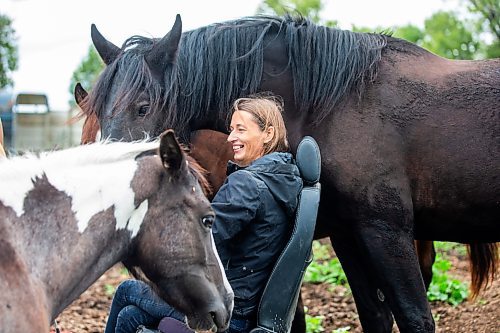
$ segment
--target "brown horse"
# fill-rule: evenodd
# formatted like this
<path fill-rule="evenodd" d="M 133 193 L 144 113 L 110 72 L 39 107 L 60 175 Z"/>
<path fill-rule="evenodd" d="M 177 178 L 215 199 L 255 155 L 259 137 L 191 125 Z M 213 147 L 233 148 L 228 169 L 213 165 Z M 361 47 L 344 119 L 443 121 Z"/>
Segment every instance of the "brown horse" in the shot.
<path fill-rule="evenodd" d="M 205 184 L 203 169 L 183 152 L 172 131 L 168 131 L 154 142 L 114 143 L 99 143 L 33 156 L 14 157 L 0 161 L 0 285 L 0 325 L 2 333 L 17 332 L 47 332 L 51 321 L 101 275 L 116 263 L 122 261 L 132 272 L 152 285 L 162 297 L 185 313 L 192 328 L 209 329 L 216 326 L 220 332 L 227 328 L 233 304 L 233 295 L 215 250 L 211 230 L 214 214 L 200 186 L 200 181 Z"/>
<path fill-rule="evenodd" d="M 413 239 L 455 241 L 469 244 L 475 290 L 487 284 L 496 272 L 500 192 L 498 138 L 499 131 L 500 60 L 480 61 L 451 61 L 437 56 L 411 43 L 385 35 L 349 32 L 320 26 L 300 17 L 253 17 L 215 24 L 182 33 L 181 21 L 178 15 L 171 31 L 159 40 L 133 36 L 120 48 L 108 41 L 92 26 L 91 33 L 94 45 L 107 65 L 89 95 L 87 110 L 96 113 L 103 137 L 131 140 L 139 138 L 146 132 L 154 136 L 170 126 L 186 141 L 193 130 L 210 129 L 226 132 L 227 113 L 234 98 L 259 91 L 272 91 L 285 99 L 285 119 L 293 152 L 303 135 L 312 135 L 322 150 L 322 195 L 316 235 L 329 236 L 348 278 L 363 329 L 370 332 L 390 332 L 395 318 L 401 332 L 434 332 L 434 325 L 413 243 Z"/>

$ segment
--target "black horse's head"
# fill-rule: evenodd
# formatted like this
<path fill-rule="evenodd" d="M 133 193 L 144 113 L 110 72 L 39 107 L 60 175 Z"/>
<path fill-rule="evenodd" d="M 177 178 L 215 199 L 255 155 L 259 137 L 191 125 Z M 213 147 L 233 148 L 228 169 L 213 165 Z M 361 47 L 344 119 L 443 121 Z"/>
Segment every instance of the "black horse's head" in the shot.
<path fill-rule="evenodd" d="M 175 60 L 182 32 L 182 23 L 178 14 L 173 27 L 162 39 L 150 39 L 138 36 L 134 36 L 128 39 L 121 48 L 106 40 L 93 24 L 91 28 L 91 35 L 93 43 L 106 66 L 88 97 L 86 107 L 92 110 L 82 110 L 88 115 L 93 113 L 98 117 L 102 138 L 123 139 L 129 141 L 141 139 L 146 135 L 155 137 L 162 133 L 166 123 L 173 123 L 172 119 L 166 119 L 176 112 L 167 112 L 171 101 L 175 101 L 177 93 Z"/>

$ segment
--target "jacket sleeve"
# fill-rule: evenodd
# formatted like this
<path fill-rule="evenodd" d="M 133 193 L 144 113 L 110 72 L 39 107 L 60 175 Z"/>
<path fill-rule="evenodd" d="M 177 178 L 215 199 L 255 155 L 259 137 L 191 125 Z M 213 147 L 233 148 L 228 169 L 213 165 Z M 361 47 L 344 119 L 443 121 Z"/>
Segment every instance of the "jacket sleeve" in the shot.
<path fill-rule="evenodd" d="M 212 230 L 216 244 L 218 249 L 230 240 L 236 235 L 249 223 L 255 218 L 260 204 L 259 190 L 256 182 L 252 175 L 248 172 L 242 171 L 238 171 L 231 174 L 217 193 L 212 202 L 212 206 L 216 215 L 215 222 Z"/>

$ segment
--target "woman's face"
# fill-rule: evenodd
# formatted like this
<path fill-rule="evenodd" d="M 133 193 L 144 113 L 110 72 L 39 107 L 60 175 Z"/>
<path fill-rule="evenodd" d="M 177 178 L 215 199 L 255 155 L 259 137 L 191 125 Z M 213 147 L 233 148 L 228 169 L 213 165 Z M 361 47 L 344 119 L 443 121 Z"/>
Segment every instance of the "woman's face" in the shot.
<path fill-rule="evenodd" d="M 227 140 L 231 143 L 234 154 L 234 162 L 240 166 L 248 166 L 251 162 L 264 155 L 264 144 L 269 141 L 269 131 L 261 131 L 253 116 L 249 112 L 243 111 L 235 111 L 232 116 L 230 127 L 230 133 Z"/>

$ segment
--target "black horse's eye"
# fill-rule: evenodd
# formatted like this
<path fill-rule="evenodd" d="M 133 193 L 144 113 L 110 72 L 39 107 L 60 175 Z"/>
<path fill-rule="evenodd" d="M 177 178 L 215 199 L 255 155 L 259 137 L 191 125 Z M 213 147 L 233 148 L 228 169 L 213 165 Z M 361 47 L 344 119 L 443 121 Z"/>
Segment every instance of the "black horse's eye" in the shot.
<path fill-rule="evenodd" d="M 149 109 L 150 109 L 149 105 L 144 105 L 140 107 L 138 112 L 138 116 L 140 117 L 144 117 L 149 113 Z"/>
<path fill-rule="evenodd" d="M 202 224 L 206 227 L 208 228 L 212 228 L 213 224 L 215 220 L 215 216 L 213 215 L 205 215 L 201 220 Z"/>

